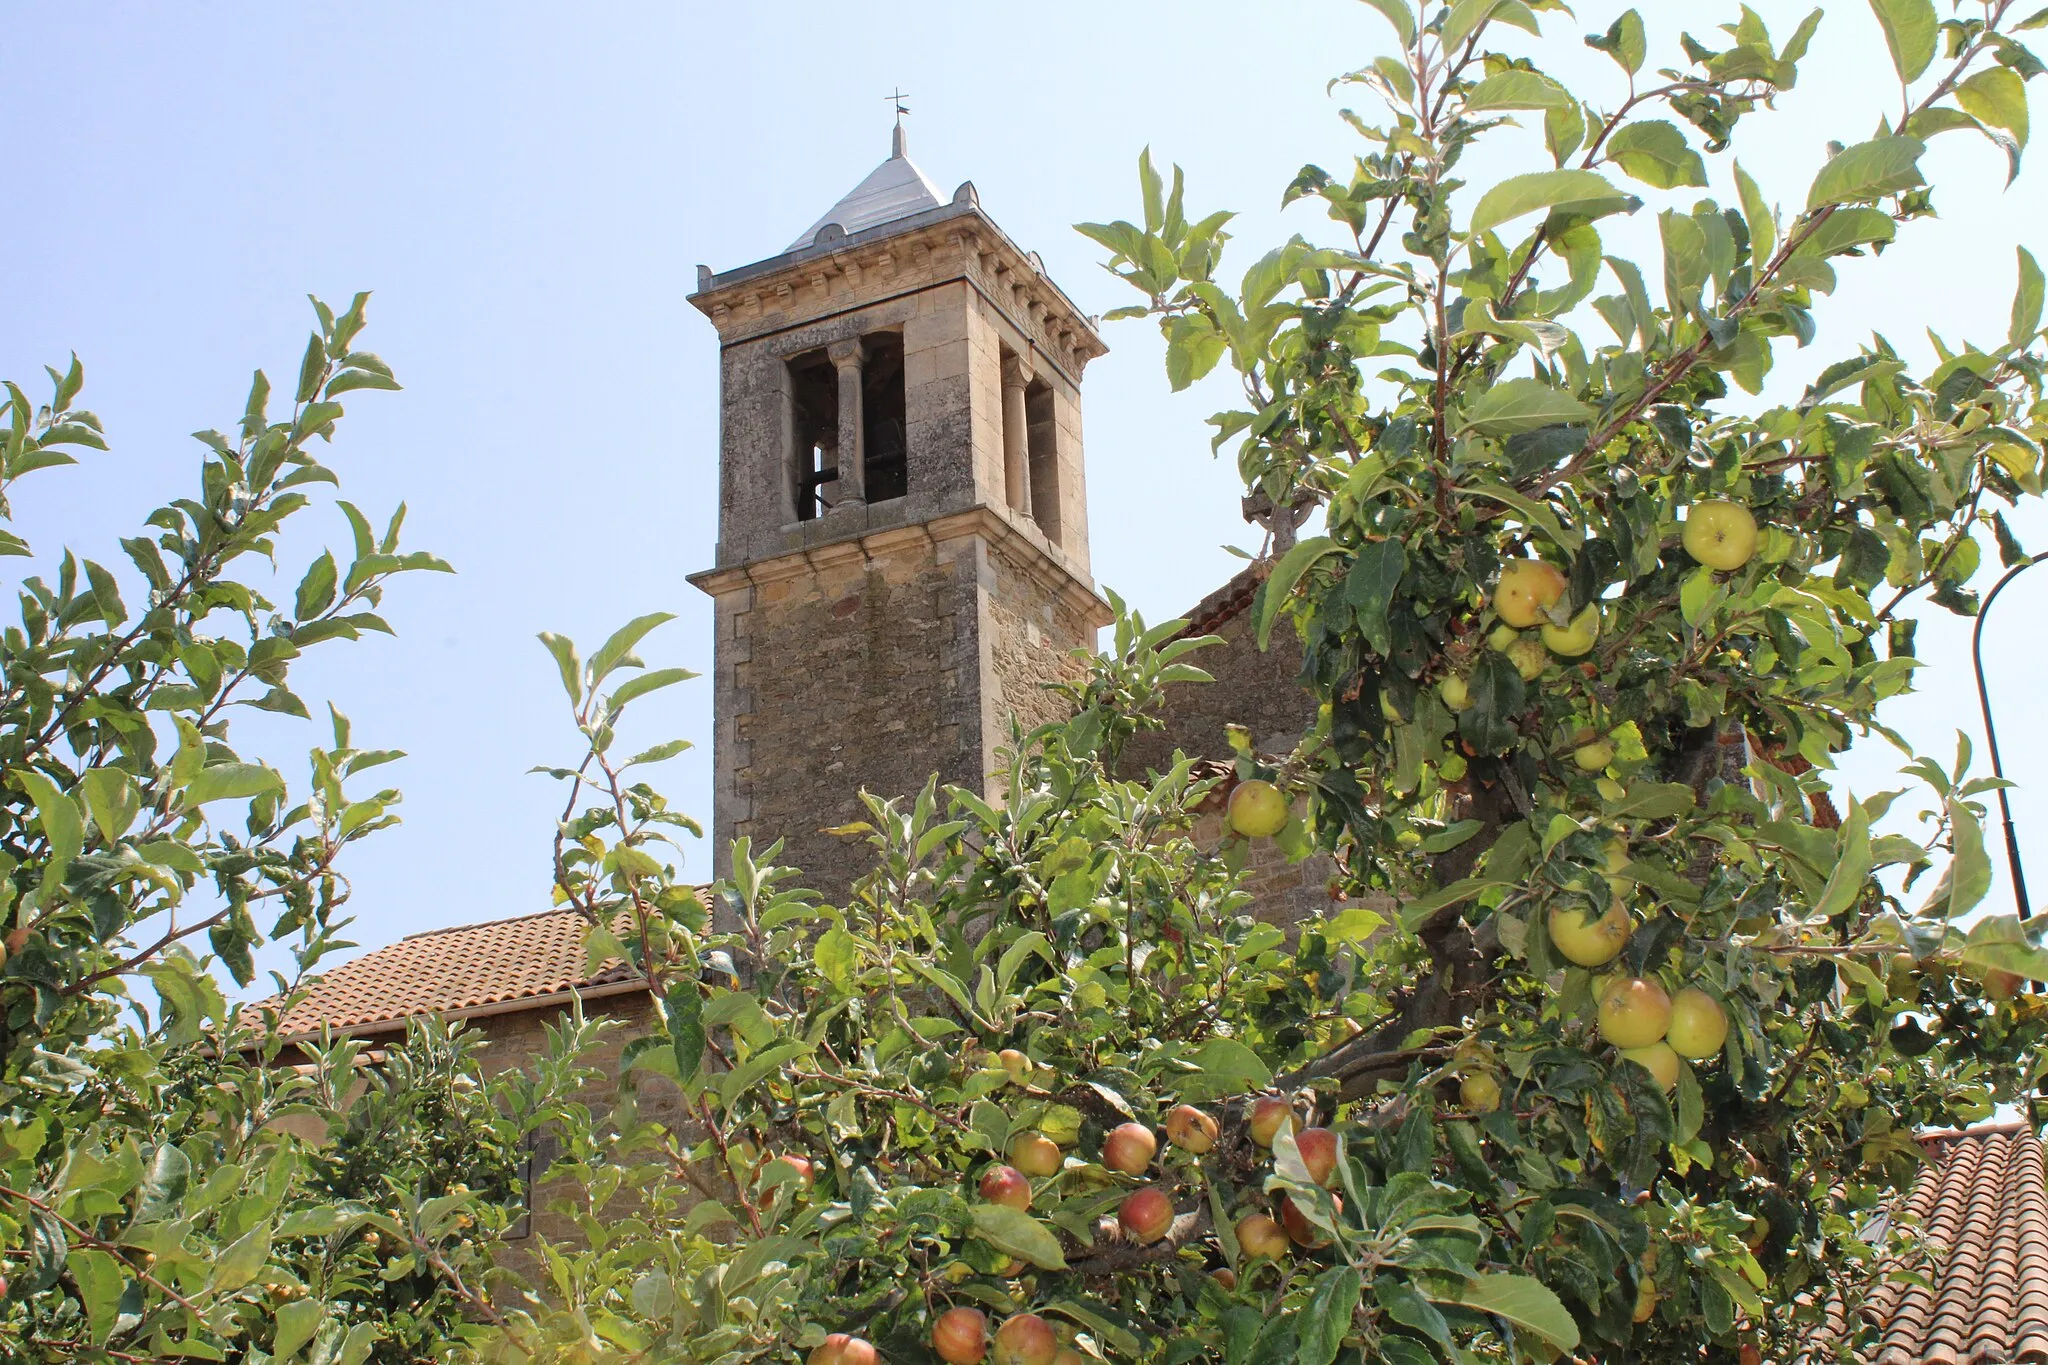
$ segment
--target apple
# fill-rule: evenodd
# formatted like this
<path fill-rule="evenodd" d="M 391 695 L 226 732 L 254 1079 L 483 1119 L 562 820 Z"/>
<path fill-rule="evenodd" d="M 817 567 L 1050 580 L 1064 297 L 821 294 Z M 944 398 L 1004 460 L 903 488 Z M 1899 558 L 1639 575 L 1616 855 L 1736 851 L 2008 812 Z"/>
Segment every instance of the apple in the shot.
<path fill-rule="evenodd" d="M 1147 1244 L 1161 1240 L 1170 1230 L 1177 1214 L 1170 1198 L 1157 1186 L 1147 1185 L 1135 1190 L 1119 1203 L 1117 1216 L 1119 1225 L 1133 1240 Z"/>
<path fill-rule="evenodd" d="M 808 1159 L 802 1156 L 780 1155 L 773 1158 L 762 1167 L 763 1175 L 778 1165 L 788 1168 L 796 1173 L 798 1186 L 802 1189 L 810 1189 L 814 1183 L 815 1171 L 814 1164 Z"/>
<path fill-rule="evenodd" d="M 1102 1144 L 1102 1162 L 1109 1168 L 1126 1175 L 1140 1175 L 1149 1167 L 1157 1151 L 1157 1140 L 1151 1129 L 1139 1123 L 1127 1122 L 1113 1129 L 1106 1135 Z"/>
<path fill-rule="evenodd" d="M 1166 1117 L 1165 1127 L 1169 1143 L 1197 1155 L 1208 1153 L 1214 1146 L 1219 1134 L 1218 1122 L 1205 1112 L 1191 1105 L 1181 1104 L 1170 1110 Z"/>
<path fill-rule="evenodd" d="M 1627 839 L 1616 837 L 1609 840 L 1603 850 L 1605 872 L 1611 876 L 1617 875 L 1623 872 L 1630 862 L 1630 853 Z"/>
<path fill-rule="evenodd" d="M 1008 1074 L 1012 1083 L 1020 1087 L 1027 1086 L 1032 1070 L 1032 1065 L 1027 1055 L 1021 1051 L 1013 1048 L 1006 1048 L 996 1054 L 998 1063 Z"/>
<path fill-rule="evenodd" d="M 1542 626 L 1540 634 L 1543 642 L 1548 648 L 1560 656 L 1576 658 L 1589 653 L 1601 632 L 1601 617 L 1597 604 L 1588 604 L 1572 617 L 1568 627 L 1559 627 L 1546 621 Z"/>
<path fill-rule="evenodd" d="M 1291 1196 L 1283 1196 L 1281 1203 L 1280 1223 L 1290 1240 L 1298 1244 L 1312 1249 L 1327 1245 L 1330 1239 L 1309 1219 L 1298 1201 Z M 1343 1206 L 1341 1198 L 1333 1197 L 1335 1207 L 1340 1213 Z"/>
<path fill-rule="evenodd" d="M 1447 709 L 1454 713 L 1461 713 L 1472 705 L 1467 679 L 1457 675 L 1450 675 L 1442 679 L 1438 688 L 1440 698 Z"/>
<path fill-rule="evenodd" d="M 1523 637 L 1510 646 L 1504 653 L 1525 681 L 1530 681 L 1540 676 L 1549 665 L 1549 653 L 1541 641 L 1532 637 Z"/>
<path fill-rule="evenodd" d="M 1659 1299 L 1653 1280 L 1646 1277 L 1639 1281 L 1636 1300 L 1632 1315 L 1632 1322 L 1639 1324 L 1647 1322 L 1654 1313 Z"/>
<path fill-rule="evenodd" d="M 1751 1343 L 1742 1343 L 1738 1353 L 1738 1365 L 1763 1365 L 1763 1357 L 1758 1347 Z"/>
<path fill-rule="evenodd" d="M 1237 1286 L 1237 1275 L 1228 1266 L 1214 1268 L 1209 1272 L 1210 1278 L 1216 1282 L 1218 1286 L 1226 1291 L 1234 1291 Z"/>
<path fill-rule="evenodd" d="M 1754 516 L 1745 506 L 1725 500 L 1708 500 L 1692 505 L 1683 526 L 1681 540 L 1684 549 L 1696 561 L 1711 569 L 1725 572 L 1740 569 L 1756 552 L 1759 533 Z"/>
<path fill-rule="evenodd" d="M 1666 1092 L 1673 1090 L 1678 1082 L 1681 1063 L 1678 1054 L 1665 1042 L 1659 1041 L 1643 1047 L 1623 1049 L 1620 1055 L 1629 1061 L 1641 1066 L 1653 1076 Z"/>
<path fill-rule="evenodd" d="M 1087 1358 L 1078 1351 L 1068 1346 L 1062 1346 L 1055 1354 L 1052 1361 L 1052 1365 L 1087 1365 Z"/>
<path fill-rule="evenodd" d="M 1026 1313 L 1007 1318 L 994 1334 L 993 1359 L 996 1365 L 1050 1365 L 1059 1349 L 1060 1344 L 1050 1324 L 1036 1314 Z"/>
<path fill-rule="evenodd" d="M 1329 1128 L 1311 1127 L 1301 1130 L 1296 1136 L 1297 1149 L 1310 1176 L 1315 1183 L 1326 1188 L 1332 1185 L 1337 1173 L 1338 1145 L 1336 1136 Z"/>
<path fill-rule="evenodd" d="M 1709 1058 L 1721 1052 L 1728 1030 L 1728 1021 L 1723 1007 L 1710 995 L 1696 987 L 1686 987 L 1672 997 L 1670 1025 L 1667 1040 L 1676 1055 L 1692 1059 Z"/>
<path fill-rule="evenodd" d="M 1578 746 L 1573 751 L 1574 762 L 1581 770 L 1590 773 L 1597 773 L 1608 767 L 1614 761 L 1615 751 L 1613 746 L 1607 739 L 1597 739 Z"/>
<path fill-rule="evenodd" d="M 1284 794 L 1271 782 L 1255 778 L 1238 783 L 1228 798 L 1226 813 L 1229 825 L 1238 834 L 1248 838 L 1272 837 L 1285 827 L 1289 818 L 1288 803 Z"/>
<path fill-rule="evenodd" d="M 931 1334 L 932 1349 L 949 1365 L 978 1365 L 986 1353 L 987 1318 L 980 1310 L 968 1307 L 956 1307 L 941 1314 L 935 1319 Z"/>
<path fill-rule="evenodd" d="M 1478 1113 L 1493 1112 L 1499 1108 L 1502 1096 L 1500 1085 L 1496 1078 L 1489 1072 L 1477 1072 L 1467 1076 L 1461 1081 L 1459 1092 L 1460 1104 L 1467 1112 Z"/>
<path fill-rule="evenodd" d="M 1746 1245 L 1753 1252 L 1761 1249 L 1769 1237 L 1771 1224 L 1765 1219 L 1755 1215 L 1749 1215 L 1749 1224 L 1744 1233 L 1743 1238 Z"/>
<path fill-rule="evenodd" d="M 1290 1099 L 1277 1096 L 1259 1096 L 1252 1104 L 1249 1117 L 1249 1128 L 1252 1139 L 1259 1146 L 1270 1147 L 1284 1122 L 1291 1131 L 1298 1132 L 1301 1126 L 1299 1117 L 1294 1113 Z"/>
<path fill-rule="evenodd" d="M 1596 919 L 1584 907 L 1562 906 L 1552 908 L 1547 917 L 1548 931 L 1553 944 L 1563 956 L 1575 964 L 1588 967 L 1602 966 L 1617 957 L 1631 936 L 1633 924 L 1626 905 L 1617 901 Z"/>
<path fill-rule="evenodd" d="M 823 1342 L 812 1350 L 808 1358 L 808 1365 L 877 1365 L 878 1356 L 875 1347 L 868 1341 L 842 1333 L 834 1333 L 827 1336 Z"/>
<path fill-rule="evenodd" d="M 1044 1178 L 1056 1175 L 1063 1168 L 1064 1158 L 1058 1145 L 1042 1133 L 1028 1132 L 1019 1135 L 1012 1141 L 1008 1153 L 1010 1164 L 1029 1177 Z"/>
<path fill-rule="evenodd" d="M 978 1187 L 982 1198 L 992 1203 L 1003 1205 L 1022 1211 L 1030 1209 L 1032 1197 L 1029 1181 L 1022 1172 L 1009 1164 L 992 1166 L 982 1177 Z"/>
<path fill-rule="evenodd" d="M 1563 596 L 1567 585 L 1566 575 L 1555 566 L 1539 560 L 1517 560 L 1503 568 L 1491 600 L 1495 611 L 1502 621 L 1519 630 L 1539 624 L 1547 610 Z"/>
<path fill-rule="evenodd" d="M 1241 1252 L 1247 1257 L 1279 1260 L 1287 1254 L 1291 1246 L 1290 1240 L 1278 1222 L 1265 1214 L 1255 1213 L 1241 1218 L 1235 1225 L 1234 1232 Z"/>
<path fill-rule="evenodd" d="M 1598 1005 L 1598 1029 L 1605 1041 L 1620 1049 L 1645 1048 L 1664 1039 L 1671 1021 L 1672 1001 L 1662 986 L 1655 981 L 1641 978 L 1618 978 L 1600 994 Z"/>

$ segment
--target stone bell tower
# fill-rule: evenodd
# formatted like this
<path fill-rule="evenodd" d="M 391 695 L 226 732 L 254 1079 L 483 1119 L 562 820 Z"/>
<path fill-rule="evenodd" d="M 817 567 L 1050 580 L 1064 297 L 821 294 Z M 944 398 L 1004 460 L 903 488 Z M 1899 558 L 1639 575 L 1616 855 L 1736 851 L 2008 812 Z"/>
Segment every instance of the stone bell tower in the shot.
<path fill-rule="evenodd" d="M 716 565 L 690 579 L 716 600 L 714 849 L 723 876 L 732 838 L 787 839 L 784 857 L 827 893 L 839 893 L 867 863 L 866 848 L 823 830 L 864 817 L 856 793 L 914 794 L 930 775 L 989 794 L 1012 712 L 1032 726 L 1054 714 L 1042 683 L 1076 676 L 1071 650 L 1090 647 L 1108 614 L 1090 579 L 1079 382 L 1086 363 L 1106 350 L 1089 318 L 983 212 L 971 182 L 945 199 L 907 157 L 899 119 L 890 157 L 778 256 L 718 274 L 702 266 L 692 303 L 714 323 L 721 343 L 720 521 Z"/>

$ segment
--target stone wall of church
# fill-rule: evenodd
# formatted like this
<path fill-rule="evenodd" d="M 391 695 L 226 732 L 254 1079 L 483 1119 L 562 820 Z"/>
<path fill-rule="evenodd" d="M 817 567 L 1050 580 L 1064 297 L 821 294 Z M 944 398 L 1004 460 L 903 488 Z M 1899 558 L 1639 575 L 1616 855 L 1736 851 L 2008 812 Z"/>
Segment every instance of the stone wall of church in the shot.
<path fill-rule="evenodd" d="M 863 788 L 888 797 L 916 792 L 935 771 L 945 781 L 979 785 L 981 773 L 979 630 L 976 615 L 977 562 L 972 539 L 935 544 L 920 532 L 908 530 L 818 555 L 802 569 L 718 597 L 720 667 L 714 705 L 722 729 L 715 846 L 722 852 L 734 837 L 788 841 L 781 860 L 802 869 L 807 883 L 836 896 L 870 863 L 865 843 L 822 831 L 866 817 L 857 794 Z"/>
<path fill-rule="evenodd" d="M 1032 571 L 1033 555 L 1006 552 L 1000 545 L 987 545 L 984 551 L 984 598 L 990 685 L 984 699 L 985 748 L 991 781 L 1004 770 L 995 755 L 1011 743 L 1010 717 L 1015 714 L 1026 733 L 1041 725 L 1066 718 L 1068 705 L 1048 684 L 1086 677 L 1088 665 L 1072 656 L 1076 649 L 1094 650 L 1095 626 L 1056 582 Z"/>

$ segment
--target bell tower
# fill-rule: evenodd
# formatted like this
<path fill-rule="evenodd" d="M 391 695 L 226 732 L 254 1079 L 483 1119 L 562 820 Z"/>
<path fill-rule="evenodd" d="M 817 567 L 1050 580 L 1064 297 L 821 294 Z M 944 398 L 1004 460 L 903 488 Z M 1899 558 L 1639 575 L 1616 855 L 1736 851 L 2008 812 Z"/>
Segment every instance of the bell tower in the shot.
<path fill-rule="evenodd" d="M 1090 320 L 982 210 L 971 182 L 946 199 L 908 158 L 899 120 L 890 157 L 778 256 L 717 274 L 702 266 L 691 302 L 713 322 L 722 350 L 719 531 L 715 566 L 690 578 L 715 600 L 714 850 L 723 876 L 731 839 L 788 840 L 784 858 L 827 893 L 840 893 L 865 864 L 866 849 L 824 830 L 861 818 L 860 788 L 888 797 L 915 793 L 931 774 L 987 794 L 1013 712 L 1029 727 L 1053 717 L 1044 683 L 1077 675 L 1071 650 L 1090 647 L 1109 614 L 1090 579 L 1079 385 L 1086 363 L 1106 350 Z"/>

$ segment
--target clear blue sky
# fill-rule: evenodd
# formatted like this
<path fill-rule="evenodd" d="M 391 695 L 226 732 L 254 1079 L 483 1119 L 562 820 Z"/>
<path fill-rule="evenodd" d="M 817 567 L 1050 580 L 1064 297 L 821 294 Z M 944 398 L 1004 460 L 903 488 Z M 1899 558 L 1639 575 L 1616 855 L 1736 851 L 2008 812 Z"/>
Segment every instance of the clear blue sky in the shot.
<path fill-rule="evenodd" d="M 1277 212 L 1278 193 L 1305 160 L 1343 166 L 1355 145 L 1324 82 L 1385 49 L 1385 24 L 1356 0 L 966 6 L 922 0 L 859 11 L 801 0 L 789 5 L 137 5 L 14 5 L 0 109 L 12 153 L 11 210 L 0 224 L 0 373 L 26 382 L 75 348 L 115 448 L 83 469 L 36 476 L 15 495 L 18 525 L 47 555 L 66 543 L 109 562 L 148 509 L 191 486 L 200 450 L 184 433 L 235 419 L 253 366 L 291 373 L 311 318 L 303 295 L 376 290 L 366 342 L 394 365 L 407 390 L 354 400 L 332 460 L 348 496 L 378 515 L 405 499 L 410 544 L 442 553 L 461 572 L 401 584 L 388 604 L 399 638 L 320 650 L 295 675 L 315 711 L 330 697 L 355 718 L 359 742 L 404 748 L 405 825 L 362 849 L 352 865 L 361 942 L 545 907 L 555 786 L 524 771 L 574 752 L 558 685 L 533 633 L 555 628 L 588 642 L 644 610 L 680 613 L 645 651 L 650 660 L 710 669 L 709 611 L 684 575 L 711 562 L 716 491 L 715 337 L 686 301 L 699 261 L 723 270 L 773 254 L 887 153 L 889 90 L 910 91 L 912 155 L 942 187 L 973 178 L 987 210 L 1091 312 L 1127 301 L 1071 222 L 1131 214 L 1138 149 L 1187 166 L 1192 208 L 1237 207 L 1246 244 L 1319 228 L 1312 211 Z M 1149 327 L 1119 324 L 1085 383 L 1096 573 L 1156 619 L 1182 610 L 1234 570 L 1223 542 L 1250 543 L 1229 464 L 1211 462 L 1202 421 L 1229 393 L 1168 394 Z M 1881 271 L 1881 288 L 1819 310 L 1827 356 L 1876 326 L 1922 356 L 1924 322 L 1951 338 L 2003 338 L 2019 240 L 2047 257 L 2040 171 L 2003 190 L 2003 157 L 1951 134 L 1936 223 L 1911 225 L 1882 264 L 1846 267 L 1849 288 Z M 1785 116 L 1745 127 L 1736 150 L 1775 199 L 1800 202 L 1827 138 L 1863 138 L 1897 97 L 1874 22 L 1862 5 L 1836 5 Z M 2018 776 L 2048 772 L 2035 663 L 2048 571 L 2008 592 L 1992 657 Z M 1921 634 L 1934 665 L 1893 719 L 1930 750 L 1977 723 L 1961 629 L 1935 622 Z M 641 738 L 694 737 L 707 747 L 670 767 L 669 789 L 709 824 L 709 679 L 644 708 Z M 1587 73 L 1611 92 L 1618 73 L 1576 35 L 1605 28 L 1620 4 L 1587 0 L 1577 22 L 1553 18 L 1561 74 Z M 296 778 L 315 728 L 251 713 L 243 736 Z M 321 514 L 286 551 L 287 591 L 318 539 L 346 544 L 341 517 Z M 1793 397 L 1823 356 L 1782 353 L 1772 394 Z M 1858 791 L 1883 786 L 1896 763 L 1879 747 L 1846 769 Z M 2023 826 L 2048 836 L 2048 802 L 2022 791 Z M 1758 0 L 1781 37 L 1807 6 Z M 2048 548 L 2048 518 L 2032 512 L 2020 524 L 2034 549 Z M 1735 4 L 1684 6 L 1700 32 Z"/>

